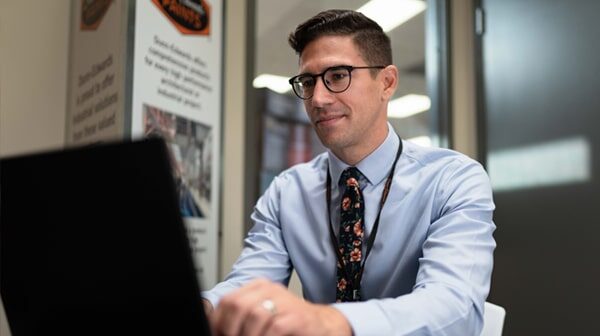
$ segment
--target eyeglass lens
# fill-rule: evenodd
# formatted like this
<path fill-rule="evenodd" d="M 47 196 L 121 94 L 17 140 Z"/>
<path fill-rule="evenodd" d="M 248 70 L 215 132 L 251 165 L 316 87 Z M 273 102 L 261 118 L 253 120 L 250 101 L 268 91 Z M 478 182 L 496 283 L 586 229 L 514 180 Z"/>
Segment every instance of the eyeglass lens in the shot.
<path fill-rule="evenodd" d="M 317 77 L 322 77 L 324 83 L 328 90 L 335 93 L 339 93 L 344 91 L 349 87 L 351 78 L 350 71 L 348 68 L 333 68 L 327 69 L 322 75 L 306 75 L 298 77 L 294 82 L 294 91 L 302 98 L 306 99 L 312 96 L 316 85 Z"/>

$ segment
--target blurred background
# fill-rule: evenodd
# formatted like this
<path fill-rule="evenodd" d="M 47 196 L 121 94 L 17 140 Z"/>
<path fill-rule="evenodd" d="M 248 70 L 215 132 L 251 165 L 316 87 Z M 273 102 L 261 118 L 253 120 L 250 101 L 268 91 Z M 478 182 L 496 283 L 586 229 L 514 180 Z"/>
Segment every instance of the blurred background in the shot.
<path fill-rule="evenodd" d="M 390 107 L 390 122 L 403 138 L 425 145 L 452 148 L 473 157 L 485 165 L 494 187 L 497 251 L 489 301 L 504 307 L 507 312 L 503 335 L 599 335 L 595 304 L 600 298 L 600 215 L 596 208 L 600 203 L 599 167 L 600 135 L 595 129 L 600 123 L 600 26 L 595 22 L 600 9 L 598 0 L 427 0 L 392 0 L 379 9 L 369 9 L 367 0 L 279 1 L 271 0 L 225 1 L 223 146 L 222 197 L 228 201 L 221 215 L 221 277 L 227 273 L 240 251 L 244 234 L 251 224 L 248 217 L 257 198 L 275 175 L 295 163 L 306 161 L 323 150 L 307 122 L 301 102 L 291 92 L 286 80 L 297 73 L 297 57 L 287 44 L 287 36 L 299 22 L 327 8 L 361 9 L 377 20 L 399 19 L 385 27 L 393 44 L 394 62 L 400 70 L 400 86 Z M 64 146 L 69 36 L 70 1 L 0 0 L 0 157 Z"/>

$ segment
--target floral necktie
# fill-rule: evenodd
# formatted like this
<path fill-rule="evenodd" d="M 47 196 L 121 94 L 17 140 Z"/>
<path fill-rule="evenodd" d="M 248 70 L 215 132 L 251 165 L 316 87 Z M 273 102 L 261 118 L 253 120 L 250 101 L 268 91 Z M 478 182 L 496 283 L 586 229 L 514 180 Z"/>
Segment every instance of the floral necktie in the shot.
<path fill-rule="evenodd" d="M 360 283 L 355 283 L 357 276 L 360 271 L 362 259 L 362 246 L 364 231 L 364 201 L 359 185 L 360 171 L 354 167 L 349 167 L 341 174 L 340 183 L 343 184 L 344 191 L 341 199 L 340 228 L 338 240 L 338 246 L 344 264 L 337 263 L 337 281 L 336 302 L 360 301 Z"/>

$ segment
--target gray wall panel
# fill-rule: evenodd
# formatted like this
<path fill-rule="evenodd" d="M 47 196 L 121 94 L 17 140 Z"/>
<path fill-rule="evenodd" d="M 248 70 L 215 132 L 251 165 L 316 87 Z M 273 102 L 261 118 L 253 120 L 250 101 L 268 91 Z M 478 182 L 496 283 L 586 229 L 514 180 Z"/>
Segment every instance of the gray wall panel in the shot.
<path fill-rule="evenodd" d="M 506 307 L 505 335 L 551 335 L 600 334 L 597 304 L 600 300 L 600 191 L 599 175 L 600 137 L 597 129 L 600 124 L 600 28 L 597 17 L 600 12 L 600 2 L 593 0 L 564 1 L 558 0 L 481 0 L 485 15 L 485 32 L 482 38 L 482 68 L 480 85 L 486 122 L 486 160 L 495 191 L 498 248 L 496 252 L 492 288 L 489 300 Z"/>

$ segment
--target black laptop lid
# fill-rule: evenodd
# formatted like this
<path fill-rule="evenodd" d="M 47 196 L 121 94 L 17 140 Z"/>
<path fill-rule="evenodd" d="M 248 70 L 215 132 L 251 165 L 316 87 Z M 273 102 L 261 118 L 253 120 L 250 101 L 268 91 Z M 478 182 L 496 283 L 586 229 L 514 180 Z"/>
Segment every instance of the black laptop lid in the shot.
<path fill-rule="evenodd" d="M 158 139 L 133 142 L 105 144 L 97 146 L 0 160 L 0 290 L 13 336 L 28 335 L 112 335 L 119 334 L 142 335 L 209 335 L 201 301 L 201 296 L 185 231 L 179 212 L 174 185 L 165 144 Z"/>

